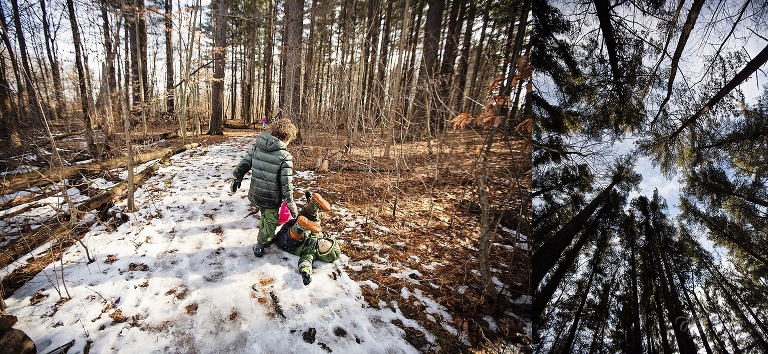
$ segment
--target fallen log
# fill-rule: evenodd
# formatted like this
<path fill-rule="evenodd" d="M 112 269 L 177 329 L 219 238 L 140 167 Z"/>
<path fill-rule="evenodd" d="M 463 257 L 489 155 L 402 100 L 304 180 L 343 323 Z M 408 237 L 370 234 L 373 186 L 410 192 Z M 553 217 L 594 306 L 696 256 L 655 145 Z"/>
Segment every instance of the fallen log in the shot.
<path fill-rule="evenodd" d="M 81 175 L 92 175 L 103 171 L 127 166 L 127 157 L 122 157 L 109 160 L 80 165 L 62 166 L 41 170 L 7 176 L 0 183 L 0 192 L 7 193 L 58 182 L 63 179 L 72 178 Z M 166 159 L 173 155 L 199 146 L 195 143 L 165 149 L 140 155 L 134 156 L 134 165 L 138 165 L 159 158 Z"/>
<path fill-rule="evenodd" d="M 4 267 L 44 244 L 50 240 L 68 236 L 74 231 L 68 221 L 63 221 L 58 223 L 48 224 L 30 234 L 25 235 L 8 244 L 0 254 L 0 268 Z M 76 207 L 79 212 L 87 212 L 97 208 L 119 195 L 127 189 L 127 181 L 123 181 L 111 189 L 79 204 Z M 137 185 L 145 178 L 156 172 L 159 168 L 159 164 L 154 164 L 134 176 L 134 180 Z"/>
<path fill-rule="evenodd" d="M 0 268 L 4 267 L 40 246 L 53 239 L 68 235 L 72 230 L 69 222 L 65 221 L 46 225 L 33 233 L 22 236 L 8 244 L 0 253 Z M 120 195 L 127 189 L 127 180 L 116 185 L 111 189 L 81 203 L 76 206 L 78 212 L 85 213 L 98 208 L 108 202 Z M 138 186 L 143 180 L 156 172 L 160 168 L 159 164 L 153 164 L 134 176 L 134 183 Z"/>
<path fill-rule="evenodd" d="M 225 123 L 223 124 L 224 128 L 233 129 L 247 129 L 254 130 L 256 127 L 256 123 L 247 124 L 243 123 L 236 123 L 228 122 L 230 123 Z"/>
<path fill-rule="evenodd" d="M 1 280 L 5 291 L 4 296 L 9 296 L 31 279 L 49 264 L 57 260 L 62 252 L 77 242 L 88 230 L 82 225 L 71 226 L 66 220 L 52 225 L 45 225 L 33 233 L 20 237 L 5 247 L 0 254 L 0 268 L 5 267 L 13 261 L 22 257 L 37 248 L 50 241 L 56 241 L 54 245 L 40 256 L 15 270 Z M 96 209 L 118 196 L 127 189 L 127 181 L 123 181 L 111 189 L 78 205 L 78 211 L 85 212 Z M 133 177 L 136 185 L 156 172 L 159 168 L 159 164 L 153 164 Z"/>
<path fill-rule="evenodd" d="M 61 253 L 77 242 L 72 236 L 66 238 L 60 238 L 58 242 L 37 258 L 16 269 L 2 279 L 3 288 L 3 297 L 8 298 L 16 291 L 35 276 L 49 264 L 59 259 Z"/>
<path fill-rule="evenodd" d="M 98 208 L 102 205 L 112 200 L 120 195 L 127 190 L 128 186 L 127 181 L 123 181 L 107 191 L 85 201 L 77 205 L 77 210 L 84 213 Z M 134 180 L 137 185 L 141 181 L 145 178 L 155 173 L 159 169 L 160 165 L 158 164 L 154 164 L 149 166 L 141 172 L 134 176 Z"/>
<path fill-rule="evenodd" d="M 54 195 L 60 193 L 60 190 L 55 186 L 51 185 L 51 186 L 45 188 L 22 196 L 17 196 L 12 199 L 2 203 L 0 203 L 0 211 L 4 211 L 8 209 L 16 207 L 21 205 L 30 203 L 44 199 Z"/>

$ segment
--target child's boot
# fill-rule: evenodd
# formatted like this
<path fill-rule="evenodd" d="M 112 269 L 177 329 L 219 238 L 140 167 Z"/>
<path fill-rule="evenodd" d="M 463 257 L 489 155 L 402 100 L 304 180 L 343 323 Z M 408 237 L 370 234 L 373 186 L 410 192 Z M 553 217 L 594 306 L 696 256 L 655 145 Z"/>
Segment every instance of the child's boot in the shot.
<path fill-rule="evenodd" d="M 291 233 L 298 235 L 303 235 L 303 231 L 302 228 L 309 230 L 314 233 L 317 233 L 321 231 L 320 223 L 311 220 L 303 215 L 300 215 L 297 220 L 295 225 L 291 229 Z"/>
<path fill-rule="evenodd" d="M 311 216 L 316 216 L 318 212 L 322 210 L 326 212 L 330 211 L 331 204 L 325 200 L 319 193 L 312 193 L 306 192 L 305 196 L 307 199 L 307 203 L 304 208 Z"/>
<path fill-rule="evenodd" d="M 260 258 L 261 257 L 264 255 L 264 250 L 265 246 L 260 242 L 256 242 L 258 243 L 253 246 L 253 252 L 255 256 Z"/>

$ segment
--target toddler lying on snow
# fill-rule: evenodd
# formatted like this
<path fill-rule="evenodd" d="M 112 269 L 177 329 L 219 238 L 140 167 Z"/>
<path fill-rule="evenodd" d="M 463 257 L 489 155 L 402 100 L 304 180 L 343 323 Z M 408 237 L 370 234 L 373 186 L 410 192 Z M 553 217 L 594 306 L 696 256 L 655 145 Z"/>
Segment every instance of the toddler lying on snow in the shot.
<path fill-rule="evenodd" d="M 320 194 L 306 192 L 305 196 L 308 201 L 296 219 L 292 219 L 286 222 L 277 233 L 274 241 L 277 246 L 283 250 L 299 256 L 298 266 L 304 285 L 308 285 L 311 281 L 313 261 L 317 259 L 330 263 L 338 259 L 341 254 L 339 243 L 332 238 L 326 236 L 322 233 L 319 215 L 320 211 L 330 211 L 330 205 Z"/>

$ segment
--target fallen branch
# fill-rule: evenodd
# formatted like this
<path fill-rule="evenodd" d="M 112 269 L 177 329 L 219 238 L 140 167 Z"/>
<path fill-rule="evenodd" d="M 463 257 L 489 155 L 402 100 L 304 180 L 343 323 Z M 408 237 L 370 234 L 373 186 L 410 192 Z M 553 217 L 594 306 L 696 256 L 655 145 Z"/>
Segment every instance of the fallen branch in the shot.
<path fill-rule="evenodd" d="M 226 128 L 231 129 L 245 129 L 254 130 L 255 124 L 255 123 L 248 124 L 242 123 L 233 123 L 229 122 L 231 123 L 225 123 L 222 125 Z"/>
<path fill-rule="evenodd" d="M 62 221 L 51 226 L 42 227 L 33 233 L 23 236 L 8 244 L 0 255 L 0 268 L 5 267 L 12 262 L 46 243 L 51 240 L 66 235 L 72 230 L 69 221 Z M 82 213 L 85 213 L 98 208 L 123 193 L 127 188 L 128 181 L 123 181 L 115 186 L 111 189 L 77 205 L 77 210 Z M 153 164 L 134 176 L 134 183 L 138 184 L 143 180 L 156 172 L 159 168 L 159 164 Z M 193 147 L 198 144 L 194 144 L 186 146 Z"/>
<path fill-rule="evenodd" d="M 114 159 L 86 164 L 69 166 L 61 166 L 47 169 L 12 175 L 5 178 L 0 182 L 0 189 L 5 194 L 12 191 L 16 191 L 58 182 L 62 179 L 72 178 L 81 175 L 90 175 L 99 173 L 103 171 L 127 166 L 127 158 L 123 157 Z M 197 147 L 198 144 L 194 143 L 138 155 L 134 157 L 134 164 L 141 164 L 159 158 L 165 159 L 175 154 Z"/>
<path fill-rule="evenodd" d="M 65 220 L 52 225 L 48 224 L 30 234 L 23 236 L 8 244 L 0 255 L 0 268 L 4 267 L 23 256 L 53 239 L 68 235 L 72 230 L 69 222 Z M 85 212 L 96 209 L 124 191 L 127 187 L 127 181 L 123 181 L 108 191 L 101 194 L 82 203 L 77 206 L 78 211 Z M 135 180 L 139 181 L 153 173 L 159 168 L 158 163 L 147 168 L 143 171 L 135 176 Z"/>
<path fill-rule="evenodd" d="M 58 185 L 52 185 L 42 190 L 31 192 L 28 194 L 21 196 L 17 196 L 12 199 L 2 203 L 0 203 L 0 211 L 2 211 L 22 205 L 30 203 L 44 199 L 59 193 L 62 192 L 58 189 Z"/>

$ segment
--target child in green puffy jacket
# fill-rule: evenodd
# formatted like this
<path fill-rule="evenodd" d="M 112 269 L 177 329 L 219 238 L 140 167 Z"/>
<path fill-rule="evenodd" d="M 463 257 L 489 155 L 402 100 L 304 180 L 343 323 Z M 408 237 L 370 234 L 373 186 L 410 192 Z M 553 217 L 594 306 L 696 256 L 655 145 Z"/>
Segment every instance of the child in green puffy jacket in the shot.
<path fill-rule="evenodd" d="M 340 247 L 337 241 L 324 235 L 321 230 L 319 211 L 330 211 L 330 205 L 319 193 L 305 193 L 307 203 L 299 214 L 298 218 L 289 220 L 277 233 L 275 240 L 276 245 L 285 251 L 299 256 L 298 266 L 304 285 L 308 285 L 311 281 L 313 261 L 317 259 L 329 263 L 335 261 L 341 254 Z"/>
<path fill-rule="evenodd" d="M 278 223 L 279 208 L 284 201 L 293 217 L 297 217 L 297 208 L 294 201 L 293 192 L 293 167 L 292 156 L 287 149 L 287 145 L 297 136 L 297 128 L 287 119 L 280 119 L 268 127 L 268 131 L 260 133 L 254 145 L 241 160 L 233 171 L 233 179 L 230 190 L 234 194 L 240 186 L 245 175 L 250 171 L 251 175 L 248 196 L 250 202 L 258 207 L 261 213 L 260 224 L 257 242 L 253 247 L 255 257 L 263 257 L 264 249 L 272 243 Z"/>

